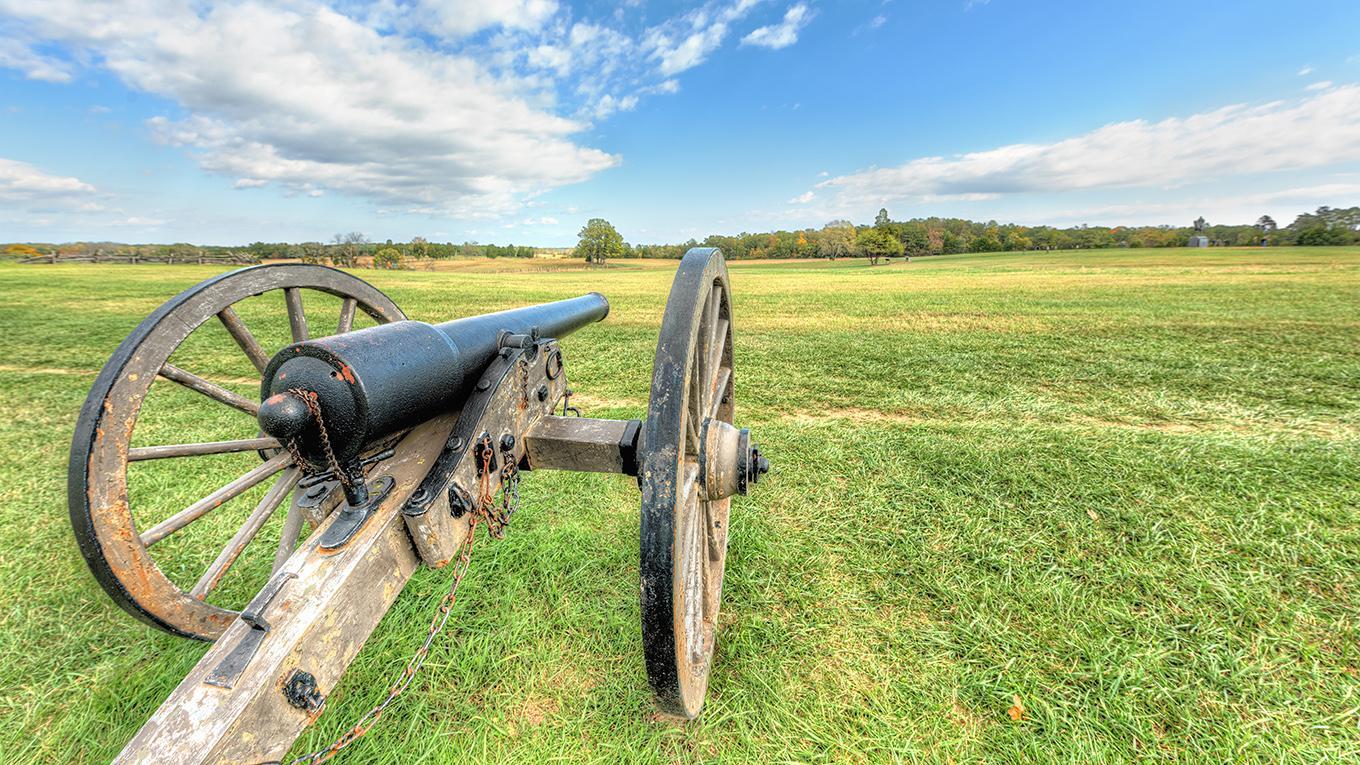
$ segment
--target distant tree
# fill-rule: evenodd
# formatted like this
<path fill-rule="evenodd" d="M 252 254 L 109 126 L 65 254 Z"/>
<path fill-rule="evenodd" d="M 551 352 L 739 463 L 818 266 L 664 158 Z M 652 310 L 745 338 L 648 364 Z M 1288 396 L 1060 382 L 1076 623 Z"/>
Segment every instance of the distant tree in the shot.
<path fill-rule="evenodd" d="M 980 235 L 974 238 L 969 244 L 968 248 L 970 252 L 995 252 L 1002 251 L 1003 248 L 1001 243 L 995 234 L 988 233 L 984 235 Z"/>
<path fill-rule="evenodd" d="M 303 242 L 297 246 L 298 255 L 304 263 L 313 264 L 319 264 L 323 262 L 325 258 L 325 246 L 318 242 Z"/>
<path fill-rule="evenodd" d="M 818 254 L 822 257 L 834 260 L 841 257 L 848 257 L 854 254 L 856 234 L 854 226 L 847 221 L 832 221 L 815 234 L 815 238 Z"/>
<path fill-rule="evenodd" d="M 886 208 L 881 208 L 876 215 L 874 224 L 875 228 L 884 229 L 891 225 L 891 220 L 887 211 Z"/>
<path fill-rule="evenodd" d="M 424 259 L 430 257 L 430 246 L 428 241 L 424 238 L 419 236 L 414 236 L 410 242 L 409 249 L 412 256 L 417 259 Z"/>
<path fill-rule="evenodd" d="M 967 243 L 963 237 L 953 232 L 945 231 L 942 235 L 942 245 L 941 250 L 942 254 L 955 254 L 967 252 Z"/>
<path fill-rule="evenodd" d="M 901 242 L 907 255 L 912 256 L 921 256 L 929 254 L 930 244 L 928 231 L 925 226 L 919 223 L 906 223 L 890 227 L 892 231 Z"/>
<path fill-rule="evenodd" d="M 879 260 L 902 255 L 904 251 L 903 244 L 885 230 L 877 228 L 867 228 L 858 233 L 855 241 L 857 250 L 868 259 L 871 265 L 876 265 Z"/>
<path fill-rule="evenodd" d="M 388 247 L 384 246 L 375 253 L 373 262 L 374 268 L 391 270 L 400 269 L 402 265 L 403 259 L 401 252 L 394 247 Z"/>
<path fill-rule="evenodd" d="M 1263 235 L 1267 235 L 1277 230 L 1277 224 L 1271 216 L 1267 215 L 1263 215 L 1256 221 L 1256 226 Z"/>
<path fill-rule="evenodd" d="M 334 265 L 352 268 L 357 264 L 358 259 L 369 239 L 363 234 L 356 231 L 343 234 L 337 233 L 332 238 L 333 246 L 331 252 L 331 258 Z"/>
<path fill-rule="evenodd" d="M 928 255 L 939 255 L 943 253 L 944 249 L 944 239 L 945 233 L 935 227 L 927 230 Z"/>
<path fill-rule="evenodd" d="M 1349 238 L 1343 230 L 1334 228 L 1329 228 L 1324 225 L 1314 225 L 1299 231 L 1295 240 L 1298 245 L 1309 246 L 1318 246 L 1341 245 L 1347 244 Z"/>
<path fill-rule="evenodd" d="M 578 244 L 575 249 L 575 256 L 584 258 L 588 263 L 604 264 L 608 258 L 621 256 L 624 250 L 624 242 L 622 236 L 607 220 L 600 218 L 593 218 L 580 230 Z"/>
<path fill-rule="evenodd" d="M 1286 240 L 1301 245 L 1309 246 L 1328 245 L 1342 245 L 1360 241 L 1360 207 L 1344 208 L 1334 208 L 1327 206 L 1321 206 L 1313 213 L 1302 213 L 1285 229 Z"/>

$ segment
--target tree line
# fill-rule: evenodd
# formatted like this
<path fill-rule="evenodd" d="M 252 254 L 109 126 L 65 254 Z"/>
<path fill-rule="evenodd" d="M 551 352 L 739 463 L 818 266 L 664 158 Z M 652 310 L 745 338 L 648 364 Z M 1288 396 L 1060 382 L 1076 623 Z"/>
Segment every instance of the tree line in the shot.
<path fill-rule="evenodd" d="M 1183 247 L 1196 232 L 1192 226 L 1076 226 L 1065 228 L 971 221 L 966 219 L 933 217 L 894 221 L 886 209 L 881 209 L 872 224 L 856 224 L 843 220 L 832 221 L 820 228 L 711 236 L 678 244 L 624 244 L 621 257 L 678 258 L 692 246 L 720 247 L 729 259 L 867 257 L 872 260 L 900 255 L 913 257 L 973 252 L 1162 247 Z M 1360 207 L 1340 208 L 1325 207 L 1298 216 L 1289 226 L 1281 227 L 1267 214 L 1251 224 L 1206 225 L 1202 233 L 1214 246 L 1295 246 L 1360 244 Z"/>
<path fill-rule="evenodd" d="M 882 208 L 871 225 L 836 219 L 819 228 L 710 236 L 676 244 L 629 244 L 606 219 L 592 218 L 581 231 L 577 248 L 541 248 L 528 245 L 436 242 L 417 236 L 406 242 L 374 242 L 360 232 L 337 233 L 327 242 L 255 242 L 243 247 L 200 246 L 186 243 L 133 245 L 107 242 L 82 242 L 57 245 L 9 244 L 3 253 L 13 258 L 46 255 L 144 256 L 147 260 L 192 261 L 199 258 L 246 256 L 254 260 L 289 259 L 347 267 L 402 268 L 432 267 L 433 261 L 455 257 L 528 258 L 540 254 L 573 254 L 595 264 L 619 257 L 679 259 L 692 246 L 720 247 L 728 259 L 867 257 L 871 262 L 902 256 L 914 257 L 973 252 L 982 252 L 1184 246 L 1195 232 L 1191 226 L 1077 226 L 1063 228 L 934 217 L 896 221 Z M 1341 208 L 1323 206 L 1281 228 L 1268 214 L 1251 224 L 1206 225 L 1202 233 L 1216 246 L 1303 246 L 1360 244 L 1360 206 Z"/>
<path fill-rule="evenodd" d="M 418 236 L 407 242 L 374 242 L 360 232 L 335 234 L 329 242 L 310 241 L 298 243 L 257 241 L 245 246 L 216 246 L 185 243 L 163 244 L 128 244 L 112 242 L 80 242 L 60 244 L 17 243 L 4 246 L 2 254 L 15 258 L 30 258 L 38 256 L 56 256 L 62 258 L 107 258 L 111 261 L 134 261 L 139 257 L 146 262 L 194 262 L 198 260 L 223 260 L 229 258 L 242 258 L 257 262 L 265 260 L 300 260 L 307 263 L 326 264 L 349 268 L 370 267 L 382 269 L 418 268 L 431 265 L 434 260 L 456 257 L 501 257 L 532 258 L 543 249 L 524 245 L 503 245 L 466 242 L 461 244 L 432 242 Z"/>

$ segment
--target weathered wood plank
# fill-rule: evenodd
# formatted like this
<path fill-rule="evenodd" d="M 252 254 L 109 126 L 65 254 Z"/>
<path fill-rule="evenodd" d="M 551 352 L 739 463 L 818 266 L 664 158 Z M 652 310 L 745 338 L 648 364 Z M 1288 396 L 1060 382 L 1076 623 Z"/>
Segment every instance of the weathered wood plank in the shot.
<path fill-rule="evenodd" d="M 616 473 L 626 472 L 627 454 L 622 445 L 631 439 L 635 445 L 639 421 L 550 416 L 544 416 L 525 436 L 528 463 L 533 470 L 544 469 Z"/>
<path fill-rule="evenodd" d="M 395 456 L 377 466 L 371 476 L 392 475 L 397 485 L 357 536 L 342 549 L 323 553 L 318 546 L 321 534 L 313 534 L 274 576 L 296 574 L 262 613 L 271 628 L 254 657 L 230 689 L 207 684 L 204 679 L 233 649 L 251 627 L 238 618 L 114 761 L 123 764 L 174 763 L 188 765 L 228 762 L 254 763 L 280 759 L 311 719 L 308 713 L 290 706 L 279 689 L 296 668 L 314 674 L 322 694 L 329 694 L 418 564 L 399 509 L 422 480 L 453 429 L 453 415 L 443 415 L 415 428 L 398 444 Z"/>

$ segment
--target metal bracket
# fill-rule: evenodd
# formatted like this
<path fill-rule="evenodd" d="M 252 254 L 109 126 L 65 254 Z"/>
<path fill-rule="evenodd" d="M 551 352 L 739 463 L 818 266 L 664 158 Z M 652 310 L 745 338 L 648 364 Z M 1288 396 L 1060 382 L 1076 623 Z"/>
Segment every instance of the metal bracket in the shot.
<path fill-rule="evenodd" d="M 639 449 L 642 424 L 642 420 L 630 420 L 627 425 L 618 443 L 622 473 L 626 475 L 639 476 Z"/>
<path fill-rule="evenodd" d="M 494 443 L 489 433 L 484 431 L 473 446 L 472 454 L 474 467 L 478 476 L 482 475 L 485 462 L 493 473 L 499 471 L 499 464 Z"/>
<path fill-rule="evenodd" d="M 451 482 L 448 489 L 448 494 L 450 514 L 455 518 L 460 518 L 472 512 L 474 508 L 474 504 L 469 493 L 456 482 Z"/>
<path fill-rule="evenodd" d="M 392 490 L 395 484 L 394 479 L 389 476 L 383 476 L 372 482 L 368 500 L 358 507 L 345 504 L 329 527 L 323 532 L 319 542 L 319 548 L 326 551 L 341 548 L 351 540 Z"/>
<path fill-rule="evenodd" d="M 251 627 L 233 649 L 205 678 L 205 683 L 226 689 L 232 688 L 256 652 L 271 628 L 263 616 L 264 611 L 279 593 L 286 583 L 297 576 L 294 572 L 284 572 L 271 580 L 240 614 L 240 619 Z"/>

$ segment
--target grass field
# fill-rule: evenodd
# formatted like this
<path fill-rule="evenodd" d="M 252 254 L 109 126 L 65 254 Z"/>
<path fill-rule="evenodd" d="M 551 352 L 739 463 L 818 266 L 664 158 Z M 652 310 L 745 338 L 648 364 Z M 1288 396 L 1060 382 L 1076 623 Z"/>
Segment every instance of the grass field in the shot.
<path fill-rule="evenodd" d="M 522 510 L 505 540 L 479 548 L 448 632 L 412 689 L 341 763 L 573 762 L 1360 762 L 1360 249 L 1129 251 L 947 257 L 871 268 L 863 263 L 732 263 L 738 416 L 769 451 L 775 470 L 753 495 L 735 502 L 718 655 L 704 716 L 685 725 L 653 717 L 639 646 L 637 569 L 638 495 L 631 478 L 543 473 L 525 478 Z M 96 371 L 128 330 L 163 300 L 215 271 L 210 267 L 0 265 L 0 407 L 0 762 L 103 763 L 113 757 L 206 649 L 143 627 L 107 601 L 80 561 L 65 513 L 65 460 L 75 416 Z M 362 272 L 417 319 L 435 320 L 601 290 L 614 305 L 608 320 L 566 340 L 567 369 L 588 416 L 642 416 L 655 338 L 674 263 L 512 274 L 512 263 L 480 263 L 442 272 Z M 447 574 L 422 570 L 408 585 L 296 751 L 326 743 L 378 699 L 422 636 Z M 157 384 L 140 443 L 182 435 L 242 437 L 242 422 Z M 162 461 L 136 477 L 132 498 L 169 513 L 233 474 L 235 454 L 189 475 Z M 166 542 L 171 577 L 192 582 L 251 506 L 245 502 Z M 188 351 L 204 372 L 249 390 L 224 334 Z M 269 550 L 238 563 L 223 595 L 243 603 L 268 569 Z M 282 343 L 283 323 L 262 332 Z M 268 305 L 246 316 L 256 328 Z"/>

